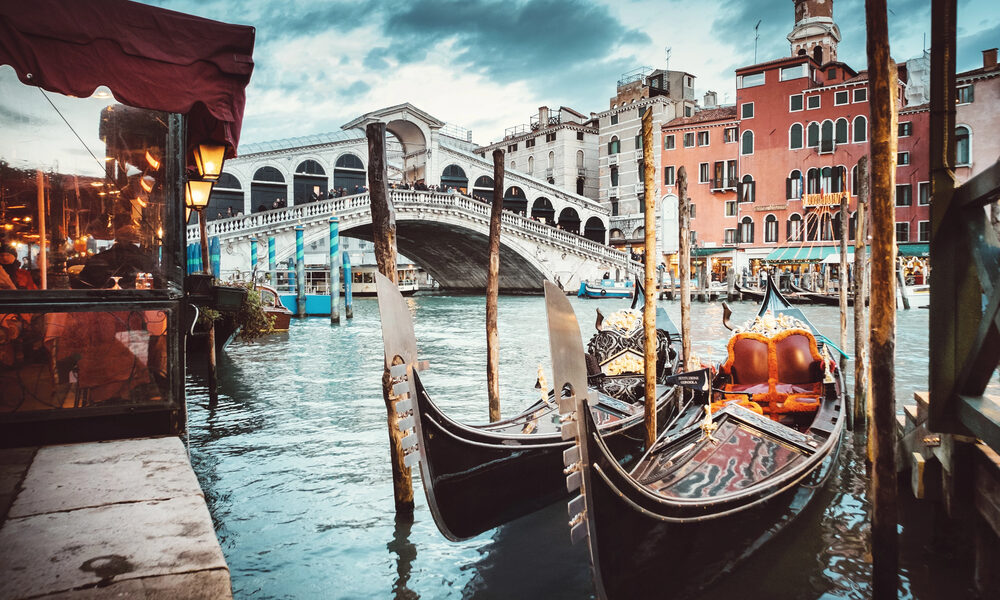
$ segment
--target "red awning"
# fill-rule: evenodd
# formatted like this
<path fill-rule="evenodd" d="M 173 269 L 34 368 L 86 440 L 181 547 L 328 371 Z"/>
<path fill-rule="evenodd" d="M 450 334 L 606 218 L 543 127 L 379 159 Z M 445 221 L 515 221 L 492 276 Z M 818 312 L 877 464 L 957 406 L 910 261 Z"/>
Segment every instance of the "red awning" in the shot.
<path fill-rule="evenodd" d="M 100 86 L 107 86 L 119 101 L 136 107 L 188 115 L 188 144 L 211 141 L 228 145 L 227 156 L 234 156 L 239 139 L 245 103 L 245 90 L 253 69 L 252 55 L 255 33 L 254 27 L 227 24 L 124 0 L 28 0 L 21 2 L 0 2 L 0 64 L 11 64 L 22 82 L 66 95 L 88 97 Z"/>

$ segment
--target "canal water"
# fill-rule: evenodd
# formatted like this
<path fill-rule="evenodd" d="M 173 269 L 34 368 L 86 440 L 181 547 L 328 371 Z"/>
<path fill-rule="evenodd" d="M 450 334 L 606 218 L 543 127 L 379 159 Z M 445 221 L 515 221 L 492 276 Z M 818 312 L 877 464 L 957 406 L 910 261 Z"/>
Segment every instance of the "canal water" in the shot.
<path fill-rule="evenodd" d="M 228 564 L 236 598 L 573 599 L 593 597 L 586 545 L 570 545 L 564 502 L 464 542 L 450 543 L 436 530 L 415 470 L 416 511 L 412 523 L 395 521 L 385 411 L 380 389 L 382 346 L 376 300 L 355 299 L 354 318 L 334 327 L 324 318 L 293 320 L 290 331 L 253 344 L 233 344 L 219 359 L 219 403 L 209 408 L 204 380 L 193 372 L 188 379 L 190 450 Z M 811 511 L 702 597 L 707 599 L 866 598 L 871 596 L 870 524 L 863 444 L 846 443 L 840 468 Z M 463 422 L 487 421 L 485 303 L 482 296 L 418 295 L 408 300 L 413 310 L 420 357 L 432 365 L 423 377 L 428 391 L 445 412 Z M 504 416 L 516 414 L 535 399 L 534 383 L 540 363 L 551 381 L 544 303 L 542 297 L 501 297 L 499 307 L 501 409 Z M 904 503 L 901 543 L 901 596 L 926 600 L 967 596 L 959 582 L 969 581 L 967 548 L 948 539 L 932 545 L 926 525 L 908 523 L 909 504 Z M 928 310 L 899 311 L 897 335 L 897 402 L 927 388 Z M 723 328 L 721 303 L 692 303 L 693 349 L 703 363 L 723 359 L 729 332 Z M 628 306 L 626 301 L 572 299 L 585 341 L 594 331 L 596 307 L 606 314 Z M 835 307 L 806 307 L 804 313 L 833 340 L 838 340 L 839 314 Z M 733 303 L 735 324 L 752 317 L 755 303 Z M 663 301 L 661 305 L 679 323 L 679 303 Z"/>

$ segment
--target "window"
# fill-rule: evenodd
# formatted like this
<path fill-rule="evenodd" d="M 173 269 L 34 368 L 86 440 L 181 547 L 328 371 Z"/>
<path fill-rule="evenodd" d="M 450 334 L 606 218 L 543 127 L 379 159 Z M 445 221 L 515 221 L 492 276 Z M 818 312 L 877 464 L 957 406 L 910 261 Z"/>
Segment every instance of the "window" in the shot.
<path fill-rule="evenodd" d="M 695 203 L 691 203 L 689 206 L 689 217 L 691 218 L 695 218 L 696 216 L 696 209 L 697 205 Z"/>
<path fill-rule="evenodd" d="M 724 229 L 724 244 L 736 244 L 736 237 L 737 229 Z"/>
<path fill-rule="evenodd" d="M 910 154 L 907 150 L 903 152 L 897 152 L 897 166 L 904 166 L 910 164 Z"/>
<path fill-rule="evenodd" d="M 721 189 L 726 187 L 726 163 L 723 161 L 716 161 L 713 166 L 713 176 L 712 189 Z"/>
<path fill-rule="evenodd" d="M 831 80 L 836 79 L 837 75 L 837 69 L 835 68 L 829 68 L 827 72 L 827 76 L 828 80 Z"/>
<path fill-rule="evenodd" d="M 819 143 L 820 131 L 820 127 L 818 123 L 813 122 L 808 125 L 807 132 L 807 147 L 818 147 Z"/>
<path fill-rule="evenodd" d="M 683 143 L 684 147 L 695 147 L 695 136 L 694 132 L 684 133 L 683 139 Z"/>
<path fill-rule="evenodd" d="M 854 119 L 853 128 L 854 129 L 853 136 L 853 143 L 863 143 L 867 141 L 867 119 L 863 116 L 859 116 Z"/>
<path fill-rule="evenodd" d="M 836 121 L 835 128 L 835 144 L 844 144 L 848 143 L 849 137 L 848 131 L 849 127 L 848 119 L 844 118 L 841 118 Z"/>
<path fill-rule="evenodd" d="M 754 104 L 755 103 L 751 102 L 741 104 L 741 118 L 745 119 L 754 118 Z"/>
<path fill-rule="evenodd" d="M 550 151 L 547 156 L 547 169 L 551 171 L 554 167 L 554 152 Z"/>
<path fill-rule="evenodd" d="M 578 150 L 576 154 L 576 159 L 577 169 L 584 169 L 584 162 L 585 156 L 583 150 Z"/>
<path fill-rule="evenodd" d="M 786 181 L 786 199 L 800 199 L 802 195 L 803 178 L 801 172 L 798 170 L 793 170 Z"/>
<path fill-rule="evenodd" d="M 664 185 L 671 186 L 675 184 L 675 166 L 667 166 L 663 168 L 663 179 Z"/>
<path fill-rule="evenodd" d="M 640 152 L 643 150 L 642 139 L 641 133 L 640 135 L 636 135 L 634 140 L 635 144 L 635 149 Z"/>
<path fill-rule="evenodd" d="M 742 155 L 749 155 L 753 154 L 754 150 L 754 136 L 752 131 L 744 131 L 742 135 L 741 152 Z"/>
<path fill-rule="evenodd" d="M 664 150 L 671 150 L 675 149 L 675 134 L 664 135 Z"/>
<path fill-rule="evenodd" d="M 517 151 L 518 147 L 518 145 L 517 144 L 508 145 L 507 151 L 510 153 Z"/>
<path fill-rule="evenodd" d="M 778 240 L 778 223 L 777 219 L 774 215 L 770 214 L 765 217 L 765 222 L 764 243 L 776 243 Z"/>
<path fill-rule="evenodd" d="M 930 221 L 918 221 L 918 242 L 930 242 Z"/>
<path fill-rule="evenodd" d="M 579 141 L 583 141 L 584 139 L 584 132 L 580 131 L 576 132 L 576 139 Z"/>
<path fill-rule="evenodd" d="M 729 200 L 725 202 L 725 216 L 730 217 L 737 216 L 738 212 L 738 208 L 736 200 Z"/>
<path fill-rule="evenodd" d="M 610 176 L 611 186 L 615 187 L 619 185 L 619 170 L 617 166 L 612 166 L 610 170 Z"/>
<path fill-rule="evenodd" d="M 728 160 L 727 163 L 727 178 L 726 187 L 735 188 L 738 179 L 737 172 L 737 160 Z"/>
<path fill-rule="evenodd" d="M 638 116 L 640 120 L 641 120 L 645 113 L 647 109 L 647 106 L 643 106 L 638 109 Z"/>
<path fill-rule="evenodd" d="M 829 167 L 823 167 L 820 172 L 821 173 L 820 188 L 820 193 L 829 193 L 835 191 L 832 189 L 833 181 L 833 170 Z"/>
<path fill-rule="evenodd" d="M 908 137 L 912 135 L 912 122 L 906 121 L 908 122 L 902 122 L 898 124 L 898 137 Z"/>
<path fill-rule="evenodd" d="M 609 155 L 612 154 L 616 154 L 620 153 L 620 141 L 617 136 L 613 136 L 608 144 L 608 151 Z"/>
<path fill-rule="evenodd" d="M 709 131 L 702 131 L 697 133 L 698 143 L 699 146 L 705 146 L 709 145 Z"/>
<path fill-rule="evenodd" d="M 739 241 L 742 243 L 753 243 L 754 239 L 754 229 L 753 218 L 746 216 L 741 219 L 739 233 Z"/>
<path fill-rule="evenodd" d="M 535 145 L 535 138 L 531 138 L 526 140 L 525 141 L 525 147 L 527 148 L 536 146 Z"/>
<path fill-rule="evenodd" d="M 708 183 L 710 180 L 710 174 L 709 163 L 700 163 L 699 168 L 699 183 Z"/>
<path fill-rule="evenodd" d="M 971 164 L 971 154 L 970 150 L 971 132 L 967 126 L 958 126 L 955 130 L 955 145 L 956 151 L 955 158 L 957 166 L 967 166 Z"/>
<path fill-rule="evenodd" d="M 901 184 L 896 186 L 896 200 L 895 204 L 897 207 L 906 206 L 911 206 L 912 202 L 912 186 L 909 184 Z"/>
<path fill-rule="evenodd" d="M 832 153 L 834 150 L 834 125 L 832 121 L 826 119 L 821 126 L 821 136 L 819 150 L 820 153 Z"/>
<path fill-rule="evenodd" d="M 751 175 L 748 174 L 743 176 L 737 187 L 738 202 L 755 202 L 755 183 Z"/>
<path fill-rule="evenodd" d="M 970 84 L 969 85 L 957 86 L 956 89 L 956 100 L 957 104 L 966 104 L 974 102 L 974 86 Z"/>
<path fill-rule="evenodd" d="M 619 203 L 618 198 L 613 197 L 610 198 L 611 210 L 611 216 L 619 216 Z"/>
<path fill-rule="evenodd" d="M 764 85 L 765 81 L 765 75 L 764 71 L 759 73 L 749 74 L 738 77 L 738 88 L 746 88 Z"/>
<path fill-rule="evenodd" d="M 802 241 L 802 234 L 803 230 L 802 225 L 802 217 L 797 214 L 792 214 L 789 218 L 786 225 L 786 240 L 791 242 L 796 241 Z"/>
<path fill-rule="evenodd" d="M 929 205 L 931 200 L 930 191 L 930 182 L 918 182 L 918 205 Z"/>
<path fill-rule="evenodd" d="M 819 218 L 816 213 L 807 213 L 805 216 L 805 236 L 807 241 L 817 241 Z"/>
<path fill-rule="evenodd" d="M 528 156 L 527 167 L 527 174 L 532 175 L 534 171 L 534 160 L 532 156 Z"/>
<path fill-rule="evenodd" d="M 811 96 L 807 98 L 807 109 L 811 110 L 814 109 L 819 109 L 821 105 L 821 97 L 817 94 Z"/>
<path fill-rule="evenodd" d="M 693 79 L 695 79 L 691 76 L 686 76 L 685 79 L 685 83 L 686 87 L 693 87 Z"/>
<path fill-rule="evenodd" d="M 724 129 L 724 143 L 733 143 L 737 142 L 738 138 L 738 129 L 735 127 L 728 127 Z"/>
<path fill-rule="evenodd" d="M 849 92 L 845 90 L 835 92 L 834 99 L 834 105 L 837 106 L 847 104 L 849 103 Z"/>
<path fill-rule="evenodd" d="M 810 168 L 807 173 L 806 180 L 806 194 L 815 194 L 820 193 L 820 178 L 821 174 L 819 168 Z"/>
<path fill-rule="evenodd" d="M 853 90 L 853 102 L 857 103 L 860 102 L 867 102 L 867 87 L 861 87 Z"/>
<path fill-rule="evenodd" d="M 791 126 L 789 134 L 789 149 L 801 149 L 803 146 L 803 129 L 801 124 L 796 123 Z"/>
<path fill-rule="evenodd" d="M 806 63 L 800 64 L 780 69 L 780 80 L 783 81 L 793 80 L 793 79 L 805 77 L 807 73 L 806 68 Z"/>
<path fill-rule="evenodd" d="M 790 112 L 795 112 L 803 110 L 803 95 L 801 94 L 790 95 Z"/>
<path fill-rule="evenodd" d="M 851 183 L 850 187 L 852 196 L 857 196 L 859 191 L 858 172 L 858 166 L 856 165 L 852 168 L 851 177 Z"/>
<path fill-rule="evenodd" d="M 556 140 L 557 133 L 555 132 L 551 132 L 546 134 L 546 142 L 551 142 Z"/>
<path fill-rule="evenodd" d="M 895 226 L 896 234 L 896 243 L 905 242 L 909 242 L 909 222 L 897 222 Z"/>
<path fill-rule="evenodd" d="M 830 213 L 823 213 L 820 218 L 820 240 L 825 241 L 831 241 L 833 238 L 832 218 Z"/>
<path fill-rule="evenodd" d="M 685 106 L 685 117 L 691 117 L 693 114 L 693 108 L 690 106 Z"/>
<path fill-rule="evenodd" d="M 610 117 L 610 125 L 614 125 L 618 124 L 619 120 L 617 112 L 616 114 L 612 114 Z"/>
<path fill-rule="evenodd" d="M 510 164 L 510 169 L 515 170 L 516 170 L 516 161 L 511 161 Z"/>

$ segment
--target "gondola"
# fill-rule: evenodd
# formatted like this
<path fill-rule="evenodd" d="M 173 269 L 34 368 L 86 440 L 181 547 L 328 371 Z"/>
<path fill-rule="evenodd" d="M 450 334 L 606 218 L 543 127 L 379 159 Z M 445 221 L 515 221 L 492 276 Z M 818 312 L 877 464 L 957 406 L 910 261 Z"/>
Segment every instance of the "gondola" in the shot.
<path fill-rule="evenodd" d="M 792 284 L 790 284 L 791 290 L 801 297 L 809 299 L 812 303 L 816 304 L 832 306 L 839 306 L 839 294 L 832 294 L 815 291 Z M 853 293 L 848 293 L 847 301 L 849 306 L 853 306 Z"/>
<path fill-rule="evenodd" d="M 562 455 L 572 444 L 561 437 L 558 406 L 551 393 L 515 417 L 489 424 L 467 425 L 452 420 L 437 407 L 422 383 L 418 372 L 425 366 L 418 361 L 411 313 L 395 285 L 379 273 L 376 280 L 386 361 L 393 381 L 399 433 L 407 433 L 403 441 L 407 467 L 418 463 L 428 505 L 441 534 L 453 541 L 466 539 L 549 505 L 567 495 L 562 476 Z M 604 436 L 612 460 L 634 461 L 643 453 L 643 401 L 623 400 L 609 395 L 614 391 L 608 387 L 606 393 L 596 393 L 592 419 Z M 656 404 L 659 423 L 670 422 L 678 412 L 683 395 L 679 387 L 658 385 Z M 664 355 L 664 374 L 672 373 L 678 358 L 666 333 L 657 349 Z"/>
<path fill-rule="evenodd" d="M 597 596 L 605 600 L 694 597 L 778 534 L 806 509 L 838 464 L 845 417 L 843 377 L 810 322 L 785 300 L 770 279 L 757 318 L 749 328 L 775 323 L 789 327 L 772 334 L 737 329 L 728 344 L 729 355 L 714 378 L 686 384 L 699 388 L 700 402 L 688 409 L 693 415 L 664 432 L 630 471 L 617 464 L 590 414 L 590 399 L 580 394 L 560 401 L 567 435 L 577 442 L 566 458 L 569 488 L 579 488 L 580 494 L 569 502 L 571 538 L 588 541 Z M 548 286 L 546 296 L 555 385 L 577 390 L 584 386 L 582 348 L 571 306 Z"/>

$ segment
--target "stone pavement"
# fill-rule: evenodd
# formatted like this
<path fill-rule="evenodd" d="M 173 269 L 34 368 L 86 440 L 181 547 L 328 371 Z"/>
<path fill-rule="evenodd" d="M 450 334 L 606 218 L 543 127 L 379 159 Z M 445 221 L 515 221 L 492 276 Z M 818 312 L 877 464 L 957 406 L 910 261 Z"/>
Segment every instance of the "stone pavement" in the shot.
<path fill-rule="evenodd" d="M 88 600 L 100 598 L 193 599 L 232 598 L 229 573 L 201 491 L 180 438 L 166 437 L 0 450 L 0 548 L 0 599 Z"/>

